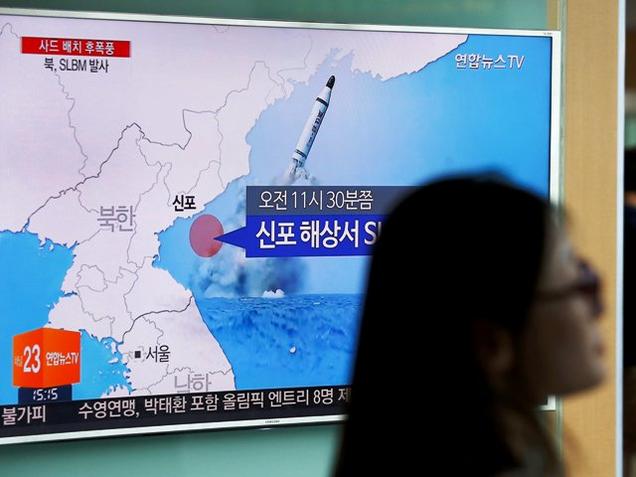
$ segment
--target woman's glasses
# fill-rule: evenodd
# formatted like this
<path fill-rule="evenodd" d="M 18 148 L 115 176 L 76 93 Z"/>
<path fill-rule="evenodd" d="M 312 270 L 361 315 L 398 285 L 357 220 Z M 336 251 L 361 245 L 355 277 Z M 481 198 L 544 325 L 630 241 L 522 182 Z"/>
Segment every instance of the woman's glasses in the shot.
<path fill-rule="evenodd" d="M 558 300 L 566 298 L 573 295 L 579 295 L 584 296 L 589 299 L 593 306 L 593 311 L 595 316 L 601 315 L 603 308 L 601 297 L 601 281 L 599 276 L 591 266 L 584 259 L 578 259 L 578 276 L 577 280 L 570 284 L 558 289 L 541 291 L 537 291 L 537 297 L 542 300 Z"/>

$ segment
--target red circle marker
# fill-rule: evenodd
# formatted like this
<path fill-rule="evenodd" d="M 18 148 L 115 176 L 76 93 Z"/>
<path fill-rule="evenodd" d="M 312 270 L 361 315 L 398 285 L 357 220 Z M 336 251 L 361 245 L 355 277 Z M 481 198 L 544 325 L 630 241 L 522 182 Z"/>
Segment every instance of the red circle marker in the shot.
<path fill-rule="evenodd" d="M 210 215 L 202 215 L 193 222 L 190 229 L 189 238 L 191 246 L 195 253 L 202 257 L 213 257 L 220 249 L 223 243 L 214 239 L 224 233 L 223 227 L 219 220 L 214 216 Z"/>

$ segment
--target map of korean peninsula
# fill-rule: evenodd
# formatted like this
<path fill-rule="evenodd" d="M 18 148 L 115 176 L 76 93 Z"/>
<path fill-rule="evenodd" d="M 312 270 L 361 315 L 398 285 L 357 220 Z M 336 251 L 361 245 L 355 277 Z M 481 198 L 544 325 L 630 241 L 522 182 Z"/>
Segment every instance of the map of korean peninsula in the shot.
<path fill-rule="evenodd" d="M 209 391 L 236 389 L 238 375 L 229 357 L 202 316 L 192 291 L 155 262 L 160 256 L 160 236 L 179 220 L 197 216 L 235 181 L 249 174 L 251 146 L 246 139 L 267 109 L 290 98 L 295 89 L 311 80 L 324 65 L 348 64 L 350 75 L 365 75 L 385 83 L 421 70 L 466 42 L 467 35 L 395 33 L 226 26 L 80 21 L 71 29 L 68 20 L 15 17 L 0 17 L 0 131 L 19 131 L 19 135 L 0 135 L 0 189 L 5 197 L 17 199 L 0 201 L 0 232 L 18 237 L 37 237 L 40 253 L 59 250 L 70 255 L 56 298 L 43 318 L 14 316 L 20 332 L 43 326 L 82 332 L 83 337 L 111 350 L 108 364 L 123 370 L 117 379 L 84 389 L 84 398 L 197 392 L 191 383 L 201 378 Z M 60 70 L 59 56 L 21 52 L 22 37 L 114 39 L 130 42 L 130 57 L 108 58 L 108 72 Z M 6 404 L 14 401 L 9 376 L 1 372 L 0 397 Z M 190 207 L 175 209 L 175 197 L 196 197 Z M 2 354 L 1 370 L 10 364 Z M 294 141 L 301 130 L 288 132 Z"/>

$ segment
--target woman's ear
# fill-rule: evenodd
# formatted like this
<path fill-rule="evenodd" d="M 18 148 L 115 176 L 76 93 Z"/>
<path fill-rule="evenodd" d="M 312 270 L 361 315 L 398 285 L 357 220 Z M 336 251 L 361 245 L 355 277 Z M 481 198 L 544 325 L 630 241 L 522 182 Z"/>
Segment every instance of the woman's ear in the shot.
<path fill-rule="evenodd" d="M 488 377 L 491 383 L 496 384 L 502 381 L 504 377 L 513 368 L 515 356 L 514 349 L 514 343 L 510 332 L 486 320 L 477 320 L 473 326 L 473 339 L 474 347 L 477 357 L 482 368 Z"/>

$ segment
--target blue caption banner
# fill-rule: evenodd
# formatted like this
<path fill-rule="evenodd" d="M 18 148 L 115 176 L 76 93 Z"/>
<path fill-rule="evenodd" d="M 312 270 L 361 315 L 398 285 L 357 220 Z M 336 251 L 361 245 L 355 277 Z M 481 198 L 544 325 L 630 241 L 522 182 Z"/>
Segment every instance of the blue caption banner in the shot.
<path fill-rule="evenodd" d="M 381 229 L 384 215 L 247 215 L 246 226 L 218 237 L 216 239 L 245 249 L 246 257 L 281 257 L 304 256 L 346 256 L 369 255 Z"/>

